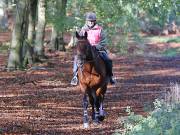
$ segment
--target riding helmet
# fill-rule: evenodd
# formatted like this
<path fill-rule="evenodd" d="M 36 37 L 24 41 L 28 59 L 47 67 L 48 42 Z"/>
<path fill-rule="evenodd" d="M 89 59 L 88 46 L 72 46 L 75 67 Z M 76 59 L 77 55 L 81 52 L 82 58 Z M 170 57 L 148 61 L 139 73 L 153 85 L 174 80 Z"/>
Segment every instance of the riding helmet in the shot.
<path fill-rule="evenodd" d="M 86 12 L 86 21 L 96 21 L 96 14 L 92 12 L 88 12 L 87 14 Z"/>

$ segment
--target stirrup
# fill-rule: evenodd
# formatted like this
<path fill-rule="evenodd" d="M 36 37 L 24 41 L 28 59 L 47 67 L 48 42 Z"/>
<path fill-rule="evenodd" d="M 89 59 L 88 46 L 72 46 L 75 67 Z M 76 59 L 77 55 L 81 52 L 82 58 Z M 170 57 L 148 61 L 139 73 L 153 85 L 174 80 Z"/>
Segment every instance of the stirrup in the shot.
<path fill-rule="evenodd" d="M 71 85 L 77 86 L 76 85 L 78 84 L 78 80 L 77 76 L 74 76 L 72 80 L 71 81 Z"/>

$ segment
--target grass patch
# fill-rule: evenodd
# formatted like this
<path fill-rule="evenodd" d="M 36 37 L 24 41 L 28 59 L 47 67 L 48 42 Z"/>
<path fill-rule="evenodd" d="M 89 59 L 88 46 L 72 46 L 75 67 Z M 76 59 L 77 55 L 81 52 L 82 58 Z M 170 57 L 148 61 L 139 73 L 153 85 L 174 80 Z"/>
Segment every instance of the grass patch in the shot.
<path fill-rule="evenodd" d="M 167 43 L 173 43 L 171 42 L 176 43 L 180 43 L 180 37 L 176 37 L 178 38 L 173 38 L 168 40 Z"/>
<path fill-rule="evenodd" d="M 172 57 L 175 56 L 180 55 L 180 48 L 171 48 L 166 50 L 162 53 L 163 55 L 164 56 Z"/>
<path fill-rule="evenodd" d="M 170 37 L 156 36 L 152 36 L 148 37 L 143 37 L 143 41 L 146 43 L 151 42 L 156 43 L 154 42 L 161 43 L 180 43 L 180 37 L 173 37 L 175 38 Z"/>

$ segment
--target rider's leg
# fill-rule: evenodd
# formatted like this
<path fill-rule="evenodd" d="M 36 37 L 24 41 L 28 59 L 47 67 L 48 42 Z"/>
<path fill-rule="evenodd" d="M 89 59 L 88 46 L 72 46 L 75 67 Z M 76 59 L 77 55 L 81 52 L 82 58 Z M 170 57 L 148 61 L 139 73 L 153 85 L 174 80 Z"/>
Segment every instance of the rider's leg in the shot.
<path fill-rule="evenodd" d="M 112 70 L 113 64 L 112 66 L 112 61 L 109 57 L 107 53 L 103 52 L 105 53 L 102 53 L 104 61 L 105 61 L 106 66 L 108 74 L 110 77 L 110 82 L 111 84 L 115 84 L 115 80 L 113 78 L 113 74 Z"/>
<path fill-rule="evenodd" d="M 78 83 L 78 78 L 77 73 L 78 69 L 77 62 L 77 56 L 74 57 L 73 68 L 73 77 L 71 81 L 71 85 L 77 85 Z"/>
<path fill-rule="evenodd" d="M 107 60 L 107 65 L 110 78 L 110 82 L 111 84 L 115 84 L 115 80 L 113 78 L 112 65 L 112 60 L 108 59 L 110 60 Z"/>

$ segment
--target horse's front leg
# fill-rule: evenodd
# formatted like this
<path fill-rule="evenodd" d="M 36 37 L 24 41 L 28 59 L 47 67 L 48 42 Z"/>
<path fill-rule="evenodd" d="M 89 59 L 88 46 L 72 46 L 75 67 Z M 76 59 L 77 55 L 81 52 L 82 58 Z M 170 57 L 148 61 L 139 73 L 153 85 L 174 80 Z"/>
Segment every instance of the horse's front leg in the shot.
<path fill-rule="evenodd" d="M 83 124 L 84 128 L 88 128 L 89 127 L 88 118 L 88 114 L 87 110 L 88 106 L 87 94 L 85 92 L 83 99 Z"/>
<path fill-rule="evenodd" d="M 99 120 L 102 121 L 103 121 L 106 115 L 106 112 L 104 111 L 103 104 L 103 99 L 100 103 L 99 114 Z"/>
<path fill-rule="evenodd" d="M 96 119 L 95 118 L 95 113 L 94 106 L 94 102 L 93 98 L 91 94 L 89 94 L 89 101 L 92 107 L 92 120 Z"/>
<path fill-rule="evenodd" d="M 100 103 L 99 114 L 99 120 L 102 121 L 103 121 L 106 115 L 106 111 L 105 113 L 103 105 L 104 99 L 104 95 L 107 89 L 107 88 L 106 84 L 103 88 L 102 86 L 102 90 L 100 94 L 99 95 L 100 101 L 99 99 Z"/>
<path fill-rule="evenodd" d="M 93 105 L 94 109 L 93 107 L 94 111 L 93 109 L 93 115 L 92 113 L 93 117 L 92 115 L 94 123 L 95 124 L 99 124 L 99 107 L 100 107 L 98 95 L 97 97 L 95 92 L 92 93 L 93 100 L 94 102 L 93 101 L 94 107 Z"/>

